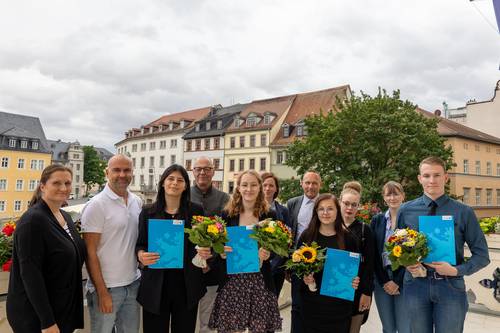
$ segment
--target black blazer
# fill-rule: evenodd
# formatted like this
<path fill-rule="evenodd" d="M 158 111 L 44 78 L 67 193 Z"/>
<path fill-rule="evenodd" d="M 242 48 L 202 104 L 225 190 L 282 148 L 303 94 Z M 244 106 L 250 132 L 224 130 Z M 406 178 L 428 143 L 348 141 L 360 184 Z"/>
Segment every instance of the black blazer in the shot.
<path fill-rule="evenodd" d="M 386 283 L 391 280 L 386 270 L 383 265 L 382 253 L 384 252 L 385 236 L 387 221 L 385 213 L 381 213 L 374 216 L 371 222 L 370 227 L 374 236 L 374 266 L 375 276 L 379 284 L 382 286 Z M 405 271 L 405 267 L 401 267 L 394 271 L 393 272 L 393 281 L 401 287 L 402 287 L 403 280 Z"/>
<path fill-rule="evenodd" d="M 286 204 L 289 212 L 290 222 L 290 223 L 292 229 L 292 233 L 294 240 L 293 244 L 296 246 L 298 241 L 297 237 L 298 225 L 298 216 L 302 202 L 304 198 L 304 195 L 302 195 L 289 199 Z"/>
<path fill-rule="evenodd" d="M 265 287 L 271 292 L 275 293 L 275 288 L 274 281 L 272 277 L 271 269 L 270 260 L 264 261 L 260 270 L 263 276 Z M 224 211 L 221 216 L 226 222 L 226 226 L 239 226 L 239 215 L 228 217 L 227 212 Z M 222 259 L 223 262 L 222 267 L 223 274 L 222 281 L 219 285 L 219 289 L 224 286 L 228 279 L 226 262 Z M 276 220 L 276 214 L 274 210 L 271 210 L 266 214 L 259 216 L 259 221 L 269 218 Z"/>
<path fill-rule="evenodd" d="M 43 329 L 57 324 L 61 332 L 71 332 L 78 328 L 83 328 L 83 310 L 82 267 L 86 254 L 86 248 L 69 214 L 61 210 L 73 238 L 62 228 L 46 203 L 43 200 L 27 210 L 19 220 L 14 234 L 13 253 L 13 261 L 10 276 L 7 303 L 7 318 L 14 332 L 39 332 Z"/>
<path fill-rule="evenodd" d="M 163 290 L 164 280 L 164 272 L 169 269 L 149 269 L 149 267 L 143 267 L 141 280 L 138 293 L 137 300 L 147 311 L 157 314 L 161 314 L 161 310 L 162 298 L 168 295 L 169 290 Z M 195 245 L 190 242 L 186 233 L 184 236 L 184 276 L 187 304 L 188 308 L 192 308 L 196 306 L 205 293 L 206 289 L 203 279 L 203 274 L 201 269 L 193 265 L 191 261 L 196 254 Z M 149 219 L 170 219 L 165 212 L 151 213 L 148 208 L 143 208 L 139 218 L 139 226 L 138 239 L 136 245 L 136 254 L 139 250 L 148 251 L 148 225 Z M 181 212 L 185 217 L 185 227 L 190 229 L 191 225 L 192 216 L 201 215 L 205 215 L 201 205 L 190 202 L 191 207 L 188 212 Z M 175 288 L 175 286 L 169 286 L 169 288 Z"/>

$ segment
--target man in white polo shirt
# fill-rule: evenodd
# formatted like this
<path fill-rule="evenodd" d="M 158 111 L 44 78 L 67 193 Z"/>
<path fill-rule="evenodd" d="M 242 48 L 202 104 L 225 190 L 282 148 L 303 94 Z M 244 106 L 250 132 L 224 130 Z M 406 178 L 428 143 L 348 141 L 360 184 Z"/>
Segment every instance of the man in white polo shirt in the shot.
<path fill-rule="evenodd" d="M 111 333 L 114 326 L 117 333 L 135 333 L 139 332 L 140 318 L 139 305 L 136 300 L 140 275 L 135 250 L 138 231 L 138 219 L 142 206 L 140 198 L 129 191 L 128 187 L 132 178 L 132 162 L 130 158 L 124 155 L 115 155 L 109 160 L 106 173 L 108 181 L 103 191 L 90 200 L 82 212 L 82 227 L 83 235 L 87 248 L 87 259 L 86 264 L 89 275 L 87 299 L 91 322 L 91 333 Z"/>

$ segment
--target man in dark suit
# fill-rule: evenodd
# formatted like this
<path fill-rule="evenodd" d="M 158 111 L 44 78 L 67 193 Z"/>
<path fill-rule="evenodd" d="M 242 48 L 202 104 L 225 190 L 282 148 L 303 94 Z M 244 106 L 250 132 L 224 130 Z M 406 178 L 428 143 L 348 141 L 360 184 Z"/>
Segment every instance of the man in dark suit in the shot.
<path fill-rule="evenodd" d="M 310 170 L 305 173 L 301 180 L 301 184 L 304 194 L 300 196 L 289 199 L 287 205 L 290 215 L 290 219 L 292 227 L 295 247 L 299 246 L 298 241 L 302 232 L 307 228 L 311 219 L 313 211 L 315 199 L 318 197 L 321 186 L 321 176 L 315 171 Z M 292 307 L 291 311 L 292 319 L 292 333 L 301 333 L 304 331 L 300 314 L 300 281 L 294 274 L 292 277 Z"/>

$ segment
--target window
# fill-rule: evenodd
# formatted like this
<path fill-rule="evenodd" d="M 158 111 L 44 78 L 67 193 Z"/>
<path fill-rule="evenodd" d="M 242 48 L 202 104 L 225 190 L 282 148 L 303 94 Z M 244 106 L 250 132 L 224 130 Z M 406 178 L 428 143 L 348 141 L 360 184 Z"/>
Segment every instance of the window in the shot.
<path fill-rule="evenodd" d="M 140 167 L 143 168 L 145 167 L 145 157 L 141 157 L 141 163 Z"/>
<path fill-rule="evenodd" d="M 176 164 L 176 155 L 171 155 L 170 157 L 170 161 L 171 165 L 174 164 Z"/>
<path fill-rule="evenodd" d="M 38 170 L 43 170 L 44 168 L 44 161 L 42 160 L 38 160 Z"/>
<path fill-rule="evenodd" d="M 245 160 L 243 159 L 239 159 L 239 171 L 243 171 L 244 169 Z"/>
<path fill-rule="evenodd" d="M 75 159 L 79 159 L 79 157 L 80 159 L 79 154 L 73 154 L 73 158 Z M 126 152 L 126 147 L 124 147 L 125 149 Z"/>
<path fill-rule="evenodd" d="M 497 163 L 496 170 L 496 175 L 499 176 L 500 176 L 500 163 Z"/>
<path fill-rule="evenodd" d="M 265 134 L 261 134 L 260 139 L 260 146 L 264 147 L 267 146 L 267 135 Z"/>
<path fill-rule="evenodd" d="M 214 138 L 214 149 L 220 149 L 220 139 L 221 138 L 218 137 Z"/>
<path fill-rule="evenodd" d="M 228 193 L 232 194 L 234 190 L 234 183 L 233 181 L 229 181 L 228 184 Z"/>
<path fill-rule="evenodd" d="M 16 140 L 14 139 L 9 139 L 9 147 L 14 148 L 16 147 Z"/>
<path fill-rule="evenodd" d="M 256 124 L 256 118 L 254 117 L 249 117 L 248 119 L 247 117 L 246 126 L 249 127 L 254 127 Z"/>
<path fill-rule="evenodd" d="M 220 159 L 216 158 L 218 159 L 213 159 L 214 168 L 215 170 L 219 170 L 220 168 Z"/>
<path fill-rule="evenodd" d="M 146 143 L 141 143 L 141 148 L 140 149 L 141 151 L 145 151 L 146 149 Z"/>
<path fill-rule="evenodd" d="M 470 199 L 470 188 L 465 188 L 464 186 L 463 191 L 463 203 L 468 204 Z"/>
<path fill-rule="evenodd" d="M 486 174 L 490 176 L 492 175 L 492 166 L 491 162 L 488 161 L 486 165 Z"/>
<path fill-rule="evenodd" d="M 249 169 L 254 170 L 255 170 L 255 158 L 251 158 L 250 160 L 249 158 Z"/>
<path fill-rule="evenodd" d="M 492 204 L 493 199 L 492 198 L 492 191 L 493 193 L 492 189 L 486 189 L 486 204 L 487 206 L 491 206 Z"/>
<path fill-rule="evenodd" d="M 4 191 L 7 190 L 7 180 L 5 179 L 0 179 L 0 191 Z"/>
<path fill-rule="evenodd" d="M 468 174 L 469 172 L 469 163 L 468 159 L 464 159 L 463 162 L 463 173 Z"/>
<path fill-rule="evenodd" d="M 230 172 L 234 172 L 235 170 L 235 161 L 234 159 L 230 159 L 229 162 L 229 170 Z"/>
<path fill-rule="evenodd" d="M 240 148 L 241 148 L 245 147 L 245 136 L 240 136 L 239 140 L 240 144 Z"/>
<path fill-rule="evenodd" d="M 475 163 L 476 175 L 480 175 L 481 173 L 481 165 L 480 161 L 476 161 Z"/>
<path fill-rule="evenodd" d="M 15 200 L 14 203 L 14 211 L 18 212 L 21 211 L 22 205 L 21 206 L 21 201 L 19 200 Z"/>
<path fill-rule="evenodd" d="M 207 131 L 211 129 L 211 122 L 207 121 L 209 122 L 206 122 L 206 129 Z"/>
<path fill-rule="evenodd" d="M 19 180 L 16 180 L 16 191 L 22 191 L 24 186 L 23 187 L 24 183 L 22 179 L 21 180 L 17 179 Z"/>
<path fill-rule="evenodd" d="M 230 148 L 235 148 L 235 139 L 236 141 L 235 137 L 230 137 Z"/>
<path fill-rule="evenodd" d="M 140 185 L 144 185 L 145 183 L 144 179 L 144 175 L 140 175 Z"/>
<path fill-rule="evenodd" d="M 218 120 L 217 123 L 217 129 L 222 129 L 222 120 Z"/>
<path fill-rule="evenodd" d="M 193 150 L 192 149 L 192 140 L 187 140 L 186 142 L 187 146 L 186 150 L 189 151 Z"/>
<path fill-rule="evenodd" d="M 21 158 L 19 159 L 18 160 L 18 169 L 24 169 L 25 163 L 25 159 Z"/>
<path fill-rule="evenodd" d="M 160 143 L 160 149 L 166 149 L 166 140 L 161 140 Z"/>
<path fill-rule="evenodd" d="M 24 140 L 22 140 L 21 143 L 21 148 L 26 149 L 27 149 L 28 145 L 28 141 Z"/>
<path fill-rule="evenodd" d="M 468 150 L 468 145 L 469 144 L 465 143 L 463 145 L 464 150 Z"/>
<path fill-rule="evenodd" d="M 296 135 L 299 136 L 303 136 L 303 125 L 299 125 L 298 127 L 297 125 L 297 131 Z"/>
<path fill-rule="evenodd" d="M 482 189 L 480 188 L 476 188 L 475 191 L 475 205 L 477 206 L 481 205 L 481 193 Z"/>
<path fill-rule="evenodd" d="M 500 148 L 497 148 L 496 150 L 496 154 L 500 155 Z"/>
<path fill-rule="evenodd" d="M 210 138 L 206 138 L 205 140 L 204 138 L 204 148 L 205 150 L 209 150 L 210 148 Z"/>
<path fill-rule="evenodd" d="M 239 128 L 240 126 L 240 118 L 238 117 L 237 116 L 234 120 L 234 124 L 235 128 Z"/>
<path fill-rule="evenodd" d="M 195 142 L 195 150 L 197 151 L 201 150 L 201 139 L 196 139 Z"/>
<path fill-rule="evenodd" d="M 475 151 L 480 151 L 480 145 L 476 144 L 475 145 Z"/>
<path fill-rule="evenodd" d="M 496 190 L 497 200 L 497 206 L 500 206 L 500 189 L 498 189 Z"/>
<path fill-rule="evenodd" d="M 0 201 L 0 212 L 4 212 L 6 209 L 6 201 L 2 201 L 4 200 Z"/>
<path fill-rule="evenodd" d="M 150 142 L 150 146 L 149 150 L 151 151 L 155 150 L 156 146 L 156 142 Z"/>
<path fill-rule="evenodd" d="M 76 175 L 75 179 L 76 183 L 79 183 L 80 181 L 80 175 Z"/>
<path fill-rule="evenodd" d="M 132 144 L 132 152 L 137 152 L 137 144 Z"/>
<path fill-rule="evenodd" d="M 132 176 L 132 178 L 131 185 L 134 186 L 135 186 L 135 176 Z"/>
<path fill-rule="evenodd" d="M 177 139 L 171 139 L 170 143 L 170 147 L 172 148 L 176 148 L 177 146 Z"/>
<path fill-rule="evenodd" d="M 269 125 L 270 124 L 272 120 L 271 115 L 267 114 L 264 117 L 264 123 L 265 125 Z"/>
<path fill-rule="evenodd" d="M 31 160 L 30 168 L 33 170 L 36 170 L 38 167 L 38 161 L 36 160 Z"/>
<path fill-rule="evenodd" d="M 4 168 L 8 168 L 9 160 L 9 158 L 7 157 L 2 157 L 1 162 L 1 167 Z"/>
<path fill-rule="evenodd" d="M 250 147 L 255 147 L 256 143 L 256 135 L 250 135 Z"/>
<path fill-rule="evenodd" d="M 149 160 L 149 167 L 152 168 L 154 167 L 154 156 L 151 156 Z"/>
<path fill-rule="evenodd" d="M 277 151 L 276 160 L 276 164 L 283 164 L 284 160 L 283 158 L 284 152 L 282 151 Z"/>
<path fill-rule="evenodd" d="M 29 183 L 29 191 L 34 191 L 36 188 L 38 184 L 38 181 L 36 180 L 30 180 Z"/>
<path fill-rule="evenodd" d="M 489 152 L 487 153 L 491 152 L 491 147 L 489 146 L 486 147 L 486 152 Z"/>
<path fill-rule="evenodd" d="M 132 163 L 134 169 L 136 166 L 136 158 L 132 158 Z"/>
<path fill-rule="evenodd" d="M 80 169 L 80 164 L 76 164 L 76 170 L 79 171 Z M 134 160 L 135 160 L 135 159 L 134 158 Z"/>
<path fill-rule="evenodd" d="M 284 125 L 283 128 L 283 137 L 289 137 L 289 132 L 290 130 L 289 125 Z"/>
<path fill-rule="evenodd" d="M 165 161 L 165 156 L 160 156 L 159 167 L 162 168 L 164 167 Z"/>
<path fill-rule="evenodd" d="M 37 141 L 33 141 L 32 144 L 32 149 L 34 150 L 38 150 L 39 145 Z"/>
<path fill-rule="evenodd" d="M 186 160 L 185 162 L 186 168 L 187 170 L 191 170 L 192 162 L 192 160 L 188 159 L 190 160 Z"/>
<path fill-rule="evenodd" d="M 200 124 L 198 122 L 195 126 L 195 131 L 198 132 L 199 132 L 200 128 Z"/>
<path fill-rule="evenodd" d="M 260 161 L 260 171 L 265 171 L 266 169 L 266 158 L 261 158 Z"/>

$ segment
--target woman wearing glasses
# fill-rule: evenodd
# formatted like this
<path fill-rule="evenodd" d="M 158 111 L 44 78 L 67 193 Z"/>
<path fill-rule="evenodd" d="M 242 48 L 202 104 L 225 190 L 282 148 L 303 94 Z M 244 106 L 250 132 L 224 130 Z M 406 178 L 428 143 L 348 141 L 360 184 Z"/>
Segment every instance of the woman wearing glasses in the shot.
<path fill-rule="evenodd" d="M 301 287 L 301 295 L 302 305 L 301 309 L 305 332 L 310 333 L 328 332 L 349 333 L 352 314 L 352 302 L 336 298 L 320 295 L 319 291 L 321 287 L 322 277 L 322 272 L 319 272 L 302 278 L 304 283 Z M 334 248 L 351 251 L 357 250 L 356 241 L 349 233 L 343 223 L 338 200 L 331 194 L 321 194 L 317 199 L 313 209 L 313 213 L 310 224 L 302 234 L 299 240 L 299 244 L 316 242 L 321 248 Z M 317 287 L 317 291 L 310 291 L 306 285 L 316 283 Z M 356 289 L 359 283 L 359 276 L 353 280 L 353 287 Z"/>
<path fill-rule="evenodd" d="M 361 262 L 359 272 L 360 280 L 360 284 L 355 296 L 350 333 L 358 333 L 362 324 L 367 318 L 371 303 L 371 297 L 373 289 L 373 273 L 374 261 L 373 248 L 374 244 L 373 235 L 369 227 L 355 218 L 360 204 L 362 187 L 360 183 L 356 181 L 352 181 L 345 184 L 340 196 L 340 207 L 343 220 L 350 233 L 356 240 L 356 247 L 353 251 L 361 254 Z"/>
<path fill-rule="evenodd" d="M 388 238 L 393 234 L 397 224 L 397 213 L 405 197 L 404 191 L 402 185 L 393 181 L 389 181 L 383 186 L 382 193 L 385 202 L 389 209 L 385 213 L 381 213 L 373 217 L 370 227 L 374 234 L 375 242 L 374 246 L 375 254 L 375 284 L 374 295 L 378 311 L 383 327 L 383 332 L 388 333 L 405 333 L 410 331 L 409 322 L 406 316 L 406 311 L 403 300 L 401 287 L 403 286 L 403 280 L 405 268 L 401 267 L 397 270 L 393 272 L 384 245 Z"/>

